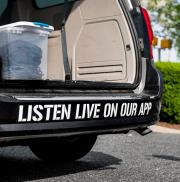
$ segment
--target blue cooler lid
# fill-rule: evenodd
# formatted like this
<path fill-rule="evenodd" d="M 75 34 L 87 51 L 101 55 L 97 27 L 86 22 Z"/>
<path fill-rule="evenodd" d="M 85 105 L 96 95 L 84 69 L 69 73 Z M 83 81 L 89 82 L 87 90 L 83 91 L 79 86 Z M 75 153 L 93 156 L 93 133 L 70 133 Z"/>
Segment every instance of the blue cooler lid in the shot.
<path fill-rule="evenodd" d="M 21 21 L 19 22 L 13 23 L 1 26 L 0 25 L 0 30 L 6 29 L 9 28 L 17 27 L 36 28 L 40 30 L 44 30 L 50 32 L 54 31 L 54 27 L 50 25 L 39 22 L 31 22 Z"/>

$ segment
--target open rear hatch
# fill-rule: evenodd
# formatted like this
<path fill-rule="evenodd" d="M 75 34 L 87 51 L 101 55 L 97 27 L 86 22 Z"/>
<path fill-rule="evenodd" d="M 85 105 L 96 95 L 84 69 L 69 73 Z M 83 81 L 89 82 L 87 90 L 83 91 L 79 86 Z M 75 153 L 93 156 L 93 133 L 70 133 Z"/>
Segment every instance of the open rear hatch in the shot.
<path fill-rule="evenodd" d="M 47 56 L 47 75 L 46 79 L 24 79 L 22 75 L 22 79 L 2 79 L 1 83 L 1 87 L 20 87 L 55 88 L 70 87 L 75 88 L 79 87 L 84 88 L 115 88 L 132 89 L 136 88 L 140 81 L 141 77 L 141 59 L 139 51 L 139 45 L 134 26 L 125 3 L 121 1 L 113 0 L 89 0 L 69 1 L 71 2 L 60 0 L 54 1 L 32 0 L 15 0 L 11 1 L 3 0 L 1 9 L 0 10 L 1 15 L 0 20 L 0 24 L 3 25 L 19 21 L 38 22 L 46 23 L 55 27 L 55 31 L 49 35 Z M 18 51 L 21 52 L 20 48 Z"/>

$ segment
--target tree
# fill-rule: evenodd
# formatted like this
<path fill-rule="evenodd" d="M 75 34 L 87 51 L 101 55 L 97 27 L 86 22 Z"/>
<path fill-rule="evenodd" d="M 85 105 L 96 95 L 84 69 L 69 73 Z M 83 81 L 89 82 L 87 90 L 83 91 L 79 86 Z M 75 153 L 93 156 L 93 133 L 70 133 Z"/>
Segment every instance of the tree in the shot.
<path fill-rule="evenodd" d="M 180 56 L 180 0 L 148 0 L 148 7 L 151 11 L 153 16 L 153 21 L 160 25 L 161 27 L 162 28 L 158 28 L 156 31 L 160 36 L 165 37 L 171 37 L 174 43 L 174 44 L 178 51 L 178 52 Z"/>

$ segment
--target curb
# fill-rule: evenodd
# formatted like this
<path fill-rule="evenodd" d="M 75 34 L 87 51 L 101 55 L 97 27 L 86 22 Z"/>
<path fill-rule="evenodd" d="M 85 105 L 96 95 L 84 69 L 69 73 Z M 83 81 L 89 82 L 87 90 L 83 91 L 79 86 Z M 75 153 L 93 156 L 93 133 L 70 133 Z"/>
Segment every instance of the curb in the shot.
<path fill-rule="evenodd" d="M 154 125 L 150 127 L 151 130 L 156 133 L 171 134 L 180 134 L 180 130 L 167 128 L 155 125 Z"/>

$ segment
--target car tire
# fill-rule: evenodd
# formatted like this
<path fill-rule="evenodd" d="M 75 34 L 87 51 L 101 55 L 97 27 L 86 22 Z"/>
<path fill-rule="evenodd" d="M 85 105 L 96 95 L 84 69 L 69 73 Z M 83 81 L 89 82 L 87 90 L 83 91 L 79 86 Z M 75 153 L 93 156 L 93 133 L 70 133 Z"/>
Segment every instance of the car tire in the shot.
<path fill-rule="evenodd" d="M 93 135 L 86 135 L 88 136 L 69 137 L 44 140 L 39 141 L 31 144 L 29 146 L 32 152 L 40 159 L 45 161 L 54 162 L 69 162 L 77 160 L 81 158 L 87 154 L 91 150 L 95 143 L 97 138 L 97 136 Z"/>

